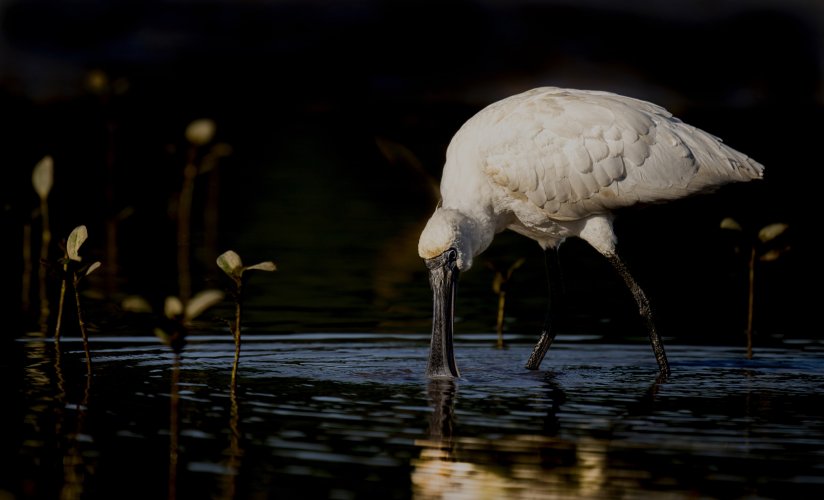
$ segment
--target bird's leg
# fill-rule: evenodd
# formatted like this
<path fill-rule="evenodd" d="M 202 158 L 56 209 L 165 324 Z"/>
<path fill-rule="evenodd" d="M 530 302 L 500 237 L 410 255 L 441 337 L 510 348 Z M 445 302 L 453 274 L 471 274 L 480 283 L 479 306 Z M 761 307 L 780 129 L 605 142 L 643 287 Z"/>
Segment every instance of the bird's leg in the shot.
<path fill-rule="evenodd" d="M 525 367 L 530 370 L 537 370 L 549 349 L 556 335 L 553 318 L 553 303 L 557 304 L 561 296 L 557 291 L 561 283 L 557 249 L 550 247 L 545 250 L 545 261 L 547 277 L 548 293 L 548 302 L 546 315 L 539 339 L 528 359 Z"/>
<path fill-rule="evenodd" d="M 649 302 L 645 294 L 639 285 L 632 276 L 624 263 L 615 252 L 609 252 L 604 254 L 605 256 L 622 277 L 634 297 L 639 308 L 639 312 L 646 322 L 650 341 L 661 374 L 666 375 L 670 375 L 670 370 L 662 341 L 655 327 Z"/>

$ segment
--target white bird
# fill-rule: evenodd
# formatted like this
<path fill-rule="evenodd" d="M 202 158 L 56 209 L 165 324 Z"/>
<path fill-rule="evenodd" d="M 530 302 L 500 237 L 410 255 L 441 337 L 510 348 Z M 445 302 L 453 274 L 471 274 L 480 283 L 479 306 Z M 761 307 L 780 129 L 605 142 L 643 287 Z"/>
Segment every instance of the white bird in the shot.
<path fill-rule="evenodd" d="M 722 143 L 721 139 L 685 123 L 661 107 L 648 102 L 607 92 L 544 87 L 518 94 L 489 105 L 467 121 L 453 137 L 448 147 L 440 187 L 442 200 L 420 235 L 418 251 L 428 267 L 433 291 L 433 327 L 427 376 L 432 377 L 459 377 L 453 351 L 453 326 L 456 285 L 459 273 L 470 269 L 474 258 L 488 247 L 496 234 L 508 228 L 534 240 L 547 251 L 554 251 L 568 237 L 579 237 L 587 242 L 611 262 L 629 287 L 647 324 L 651 343 L 661 374 L 670 372 L 662 342 L 654 326 L 648 300 L 616 252 L 616 239 L 612 223 L 612 211 L 639 203 L 657 203 L 711 191 L 725 184 L 762 178 L 764 166 Z M 526 367 L 536 370 L 555 336 L 548 321 Z"/>

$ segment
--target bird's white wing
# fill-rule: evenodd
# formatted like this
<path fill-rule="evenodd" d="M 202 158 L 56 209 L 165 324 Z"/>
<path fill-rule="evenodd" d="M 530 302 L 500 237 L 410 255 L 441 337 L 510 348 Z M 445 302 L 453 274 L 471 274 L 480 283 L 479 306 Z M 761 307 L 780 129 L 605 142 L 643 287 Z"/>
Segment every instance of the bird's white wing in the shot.
<path fill-rule="evenodd" d="M 721 143 L 719 139 L 680 121 L 663 108 L 650 103 L 609 93 L 550 88 L 542 88 L 512 97 L 489 106 L 468 122 L 466 128 L 479 135 L 478 142 L 482 168 L 492 184 L 504 189 L 517 198 L 526 199 L 552 217 L 560 219 L 572 219 L 642 202 L 654 202 L 677 198 L 735 180 L 743 180 L 759 176 L 763 167 Z"/>

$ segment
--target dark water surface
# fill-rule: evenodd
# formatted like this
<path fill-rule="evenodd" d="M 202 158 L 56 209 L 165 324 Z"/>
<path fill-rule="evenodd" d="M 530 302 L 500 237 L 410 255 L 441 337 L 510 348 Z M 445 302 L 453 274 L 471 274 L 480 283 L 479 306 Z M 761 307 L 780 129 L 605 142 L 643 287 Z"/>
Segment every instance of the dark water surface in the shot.
<path fill-rule="evenodd" d="M 660 2 L 655 6 L 630 2 L 299 2 L 63 2 L 0 2 L 0 134 L 4 139 L 0 210 L 3 329 L 0 335 L 0 498 L 590 498 L 824 498 L 824 341 L 820 329 L 820 296 L 799 285 L 821 275 L 819 199 L 806 195 L 818 179 L 818 128 L 786 124 L 823 124 L 820 2 Z M 724 187 L 718 193 L 658 206 L 637 207 L 615 216 L 619 251 L 652 302 L 674 374 L 656 381 L 657 369 L 633 298 L 605 258 L 575 238 L 560 247 L 561 300 L 552 313 L 559 337 L 540 372 L 522 369 L 547 307 L 546 273 L 539 245 L 504 231 L 460 278 L 455 325 L 460 381 L 430 381 L 424 378 L 433 298 L 416 243 L 438 200 L 437 186 L 450 139 L 468 118 L 495 100 L 542 85 L 607 90 L 657 103 L 766 165 L 765 181 Z M 236 390 L 231 383 L 233 348 L 226 320 L 235 314 L 231 296 L 203 315 L 179 360 L 151 334 L 154 319 L 134 318 L 122 308 L 125 297 L 142 296 L 160 316 L 167 296 L 181 296 L 188 280 L 194 293 L 232 285 L 214 261 L 231 248 L 247 265 L 272 259 L 279 270 L 244 284 L 243 347 Z M 81 252 L 85 263 L 103 263 L 80 287 L 91 344 L 92 369 L 86 365 L 76 314 L 67 307 L 60 350 L 53 344 L 64 240 L 81 223 L 90 235 Z M 744 359 L 749 277 L 747 246 L 770 223 L 788 223 L 781 259 L 757 262 L 752 295 L 755 360 Z M 497 306 L 491 264 L 505 270 L 520 258 L 527 259 L 508 283 L 505 326 L 509 349 L 494 349 Z M 232 151 L 194 181 L 189 228 L 180 220 L 186 170 L 220 144 Z M 31 184 L 32 167 L 46 154 L 54 158 L 55 178 L 45 213 Z M 214 119 L 214 141 L 195 150 L 185 137 L 186 126 L 197 117 Z M 46 268 L 38 266 L 46 212 L 52 229 Z M 111 85 L 87 87 L 90 69 L 103 70 Z M 721 231 L 719 223 L 730 216 L 746 231 Z"/>
<path fill-rule="evenodd" d="M 233 346 L 224 335 L 194 337 L 180 359 L 151 337 L 99 337 L 92 340 L 92 375 L 89 379 L 81 341 L 65 339 L 57 352 L 51 340 L 25 339 L 15 344 L 22 361 L 22 399 L 2 432 L 4 472 L 0 489 L 22 498 L 84 497 L 89 498 L 364 498 L 637 498 L 653 496 L 668 498 L 810 498 L 824 491 L 824 351 L 821 342 L 759 350 L 755 359 L 746 361 L 740 348 L 669 345 L 673 376 L 657 381 L 655 360 L 646 344 L 606 344 L 586 337 L 560 336 L 539 372 L 522 369 L 531 347 L 529 339 L 511 335 L 508 349 L 494 349 L 494 335 L 462 335 L 456 348 L 461 380 L 428 380 L 423 376 L 428 348 L 426 336 L 413 334 L 317 334 L 256 336 L 244 342 L 237 389 L 231 387 Z"/>
<path fill-rule="evenodd" d="M 742 332 L 746 317 L 746 267 L 719 233 L 718 221 L 736 206 L 736 197 L 703 198 L 644 210 L 615 221 L 623 254 L 653 302 L 674 373 L 667 381 L 656 381 L 657 369 L 632 297 L 604 258 L 575 239 L 561 247 L 562 289 L 558 340 L 540 372 L 523 370 L 535 334 L 541 324 L 547 297 L 544 263 L 538 245 L 512 233 L 503 232 L 462 278 L 456 308 L 457 361 L 463 376 L 458 382 L 425 379 L 432 302 L 425 268 L 416 250 L 421 229 L 437 202 L 421 174 L 393 164 L 379 154 L 373 133 L 338 119 L 317 125 L 309 115 L 288 131 L 264 129 L 255 134 L 228 124 L 227 137 L 237 152 L 221 171 L 220 242 L 207 246 L 203 220 L 192 224 L 192 291 L 227 288 L 226 278 L 214 264 L 216 255 L 234 248 L 247 264 L 274 259 L 278 273 L 256 276 L 245 285 L 244 338 L 237 389 L 232 391 L 233 344 L 224 320 L 234 313 L 230 297 L 201 317 L 180 360 L 151 334 L 150 323 L 129 316 L 121 306 L 126 295 L 145 296 L 159 315 L 165 297 L 178 293 L 177 241 L 165 215 L 169 198 L 151 174 L 129 170 L 125 204 L 136 209 L 119 230 L 118 262 L 107 258 L 99 209 L 69 210 L 54 198 L 54 234 L 65 235 L 76 224 L 90 224 L 84 257 L 104 264 L 81 288 L 90 333 L 92 365 L 89 377 L 74 315 L 67 311 L 62 348 L 43 338 L 21 336 L 38 322 L 7 330 L 0 364 L 3 425 L 0 434 L 0 498 L 353 498 L 421 498 L 810 497 L 824 490 L 824 341 L 793 342 L 817 311 L 795 282 L 813 274 L 800 244 L 787 258 L 759 267 L 755 325 L 756 359 L 745 360 Z M 511 265 L 519 256 L 527 259 L 508 285 L 505 329 L 510 348 L 495 350 L 493 330 L 497 313 L 491 264 Z M 471 110 L 463 107 L 459 119 L 439 121 L 447 132 L 427 143 L 438 152 L 423 159 L 437 174 L 447 139 Z M 110 269 L 115 287 L 105 282 Z"/>
<path fill-rule="evenodd" d="M 538 245 L 512 233 L 501 233 L 470 272 L 462 273 L 456 309 L 457 361 L 463 377 L 456 382 L 425 379 L 432 302 L 425 267 L 416 251 L 421 229 L 437 202 L 420 175 L 390 164 L 378 154 L 372 133 L 304 122 L 293 131 L 235 135 L 230 141 L 238 153 L 221 173 L 220 243 L 208 246 L 201 220 L 192 228 L 192 291 L 228 286 L 213 257 L 228 249 L 236 250 L 247 264 L 273 259 L 279 272 L 256 276 L 245 285 L 244 338 L 237 389 L 232 391 L 233 344 L 224 320 L 234 313 L 230 297 L 201 317 L 180 360 L 151 334 L 150 324 L 127 314 L 120 305 L 126 295 L 144 295 L 158 314 L 166 296 L 177 294 L 176 241 L 156 216 L 167 196 L 145 196 L 136 184 L 135 214 L 120 227 L 119 265 L 105 257 L 101 220 L 67 213 L 58 202 L 54 212 L 89 225 L 88 260 L 103 260 L 103 270 L 115 269 L 116 287 L 109 291 L 103 271 L 90 276 L 82 290 L 91 341 L 91 378 L 70 310 L 60 350 L 48 339 L 20 336 L 36 323 L 7 332 L 0 370 L 6 381 L 0 438 L 0 494 L 23 498 L 423 498 L 810 497 L 824 490 L 824 341 L 791 344 L 813 311 L 794 282 L 813 273 L 792 256 L 759 269 L 756 302 L 756 359 L 745 360 L 742 333 L 746 309 L 746 269 L 718 233 L 718 222 L 736 198 L 704 198 L 655 208 L 615 221 L 624 256 L 653 302 L 674 373 L 667 381 L 656 381 L 657 369 L 632 297 L 607 262 L 579 240 L 565 243 L 560 252 L 563 296 L 558 340 L 540 372 L 523 370 L 533 340 L 540 325 L 547 297 L 544 263 Z M 505 328 L 509 349 L 495 350 L 494 328 L 497 311 L 490 264 L 511 265 L 519 256 L 527 259 L 508 285 Z M 436 172 L 443 158 L 435 154 L 426 161 Z"/>

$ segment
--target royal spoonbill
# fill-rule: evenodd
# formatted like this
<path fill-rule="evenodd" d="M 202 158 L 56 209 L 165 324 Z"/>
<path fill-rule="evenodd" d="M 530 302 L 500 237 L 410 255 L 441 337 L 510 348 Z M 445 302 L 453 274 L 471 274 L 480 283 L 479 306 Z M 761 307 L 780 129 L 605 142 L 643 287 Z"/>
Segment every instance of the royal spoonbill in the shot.
<path fill-rule="evenodd" d="M 418 253 L 426 262 L 433 294 L 433 324 L 427 376 L 432 377 L 459 377 L 453 349 L 453 326 L 456 284 L 460 273 L 470 269 L 474 258 L 486 249 L 498 232 L 509 229 L 532 239 L 552 254 L 566 238 L 579 236 L 609 260 L 631 291 L 648 328 L 649 337 L 661 374 L 670 373 L 664 347 L 656 330 L 647 297 L 616 252 L 616 238 L 612 226 L 613 210 L 641 203 L 657 203 L 711 191 L 725 184 L 762 178 L 764 166 L 724 144 L 719 138 L 685 123 L 656 104 L 607 92 L 544 87 L 514 95 L 487 106 L 464 123 L 448 145 L 440 186 L 441 201 L 419 237 Z M 555 336 L 548 315 L 546 324 L 526 366 L 537 370 Z"/>

